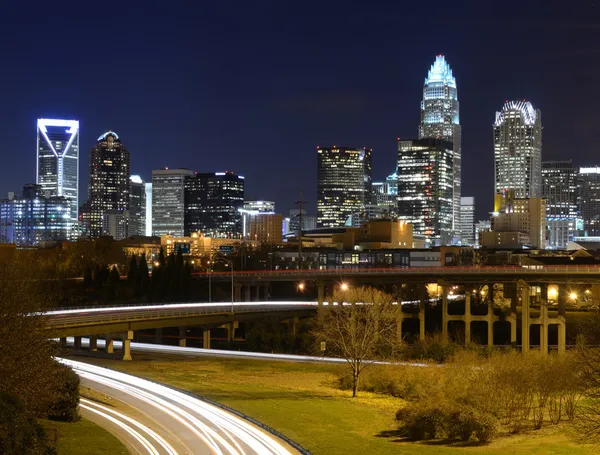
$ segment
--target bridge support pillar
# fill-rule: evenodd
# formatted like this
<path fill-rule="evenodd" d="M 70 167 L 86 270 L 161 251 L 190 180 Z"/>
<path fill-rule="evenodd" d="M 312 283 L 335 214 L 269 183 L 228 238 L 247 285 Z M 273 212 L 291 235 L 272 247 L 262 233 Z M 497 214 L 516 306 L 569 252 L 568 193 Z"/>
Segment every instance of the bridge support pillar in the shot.
<path fill-rule="evenodd" d="M 179 346 L 182 347 L 186 347 L 187 343 L 187 328 L 185 327 L 179 327 Z"/>
<path fill-rule="evenodd" d="M 559 321 L 558 330 L 558 351 L 559 355 L 563 355 L 566 351 L 566 320 L 564 316 L 561 315 L 557 317 Z"/>
<path fill-rule="evenodd" d="M 241 291 L 242 287 L 241 284 L 235 284 L 234 287 L 234 301 L 239 302 L 241 301 L 241 297 L 242 293 Z"/>
<path fill-rule="evenodd" d="M 270 285 L 269 283 L 265 283 L 263 286 L 264 300 L 267 301 L 269 300 L 270 295 L 269 288 L 270 290 Z"/>
<path fill-rule="evenodd" d="M 255 286 L 254 301 L 260 301 L 260 290 L 261 286 L 259 285 L 257 285 Z"/>
<path fill-rule="evenodd" d="M 525 283 L 520 285 L 520 289 L 522 312 L 521 310 L 522 326 L 522 352 L 528 352 L 530 349 L 530 293 L 529 284 Z"/>
<path fill-rule="evenodd" d="M 488 325 L 487 330 L 487 345 L 491 348 L 494 344 L 494 319 L 493 304 L 493 300 L 488 301 L 488 306 L 487 321 Z"/>
<path fill-rule="evenodd" d="M 442 286 L 442 340 L 446 343 L 448 340 L 448 286 Z"/>
<path fill-rule="evenodd" d="M 82 345 L 82 337 L 80 336 L 75 336 L 74 339 L 74 343 L 73 347 L 76 349 L 81 349 Z"/>
<path fill-rule="evenodd" d="M 465 312 L 464 316 L 465 332 L 465 345 L 471 344 L 471 293 L 467 291 L 465 293 Z"/>
<path fill-rule="evenodd" d="M 317 301 L 319 306 L 322 306 L 324 301 L 325 295 L 325 285 L 322 281 L 318 281 L 320 282 L 317 282 Z"/>
<path fill-rule="evenodd" d="M 115 353 L 114 352 L 114 339 L 111 337 L 106 337 L 105 341 L 105 345 L 106 353 L 111 354 Z"/>
<path fill-rule="evenodd" d="M 203 348 L 206 349 L 210 349 L 210 347 L 211 335 L 210 330 L 206 329 L 204 330 L 203 331 Z"/>
<path fill-rule="evenodd" d="M 247 285 L 245 288 L 245 298 L 244 300 L 248 302 L 249 301 L 251 301 L 251 285 Z"/>
<path fill-rule="evenodd" d="M 424 341 L 425 339 L 425 304 L 421 301 L 419 312 L 419 318 L 420 328 L 419 337 L 420 341 Z"/>
<path fill-rule="evenodd" d="M 130 330 L 126 332 L 125 333 L 122 341 L 123 351 L 123 358 L 121 358 L 125 361 L 132 361 L 130 345 L 131 341 L 133 338 L 134 332 Z"/>
<path fill-rule="evenodd" d="M 549 326 L 548 309 L 547 302 L 545 299 L 540 302 L 540 350 L 543 355 L 548 355 L 548 330 Z M 544 296 L 544 294 L 541 295 Z"/>
<path fill-rule="evenodd" d="M 396 341 L 397 343 L 401 343 L 403 338 L 403 330 L 402 326 L 404 318 L 404 314 L 400 306 L 399 313 L 396 319 Z M 397 304 L 400 305 L 400 303 Z"/>
<path fill-rule="evenodd" d="M 65 347 L 67 347 L 67 338 L 65 337 L 61 337 L 59 340 L 59 345 L 64 348 Z"/>
<path fill-rule="evenodd" d="M 294 338 L 296 337 L 298 330 L 299 318 L 296 316 L 294 316 L 291 321 L 290 324 L 291 333 Z"/>
<path fill-rule="evenodd" d="M 155 336 L 155 340 L 156 344 L 162 344 L 163 342 L 163 329 L 161 328 L 157 328 L 156 331 Z"/>
<path fill-rule="evenodd" d="M 89 339 L 89 351 L 93 351 L 92 352 L 99 350 L 97 348 L 97 336 L 90 336 Z"/>

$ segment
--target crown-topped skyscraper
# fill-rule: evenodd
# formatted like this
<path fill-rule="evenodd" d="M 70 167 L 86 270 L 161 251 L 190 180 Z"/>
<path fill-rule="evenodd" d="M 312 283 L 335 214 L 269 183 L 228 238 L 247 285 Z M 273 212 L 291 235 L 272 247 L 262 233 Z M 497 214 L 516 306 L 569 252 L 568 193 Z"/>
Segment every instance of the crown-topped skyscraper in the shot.
<path fill-rule="evenodd" d="M 448 63 L 443 55 L 438 55 L 430 69 L 424 83 L 423 92 L 423 100 L 421 104 L 421 122 L 419 128 L 419 138 L 438 138 L 452 142 L 453 146 L 453 237 L 459 230 L 461 191 L 461 128 L 459 118 L 459 106 L 456 80 Z"/>

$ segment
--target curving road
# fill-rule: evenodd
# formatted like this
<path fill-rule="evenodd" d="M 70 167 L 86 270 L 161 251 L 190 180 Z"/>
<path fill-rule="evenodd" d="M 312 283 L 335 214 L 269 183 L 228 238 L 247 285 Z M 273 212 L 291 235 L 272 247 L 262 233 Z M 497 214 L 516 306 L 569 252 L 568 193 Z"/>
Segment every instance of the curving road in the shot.
<path fill-rule="evenodd" d="M 122 402 L 135 412 L 122 413 L 120 408 L 84 399 L 80 402 L 83 412 L 86 416 L 119 434 L 127 443 L 134 453 L 157 455 L 194 454 L 211 455 L 289 455 L 297 453 L 282 441 L 239 417 L 201 400 L 163 385 L 105 368 L 67 359 L 58 359 L 63 363 L 71 367 L 81 377 L 82 385 Z"/>

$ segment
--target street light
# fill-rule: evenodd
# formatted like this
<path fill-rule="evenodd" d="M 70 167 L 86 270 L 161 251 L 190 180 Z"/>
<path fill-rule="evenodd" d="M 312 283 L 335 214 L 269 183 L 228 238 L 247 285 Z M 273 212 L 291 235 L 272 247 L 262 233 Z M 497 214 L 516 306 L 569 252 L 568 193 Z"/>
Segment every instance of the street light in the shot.
<path fill-rule="evenodd" d="M 343 291 L 347 291 L 349 288 L 348 284 L 344 282 L 342 282 L 340 286 L 341 290 Z"/>
<path fill-rule="evenodd" d="M 573 292 L 571 292 L 569 296 L 571 300 L 576 301 L 577 299 L 577 293 Z"/>
<path fill-rule="evenodd" d="M 300 282 L 297 286 L 299 291 L 303 291 L 305 288 L 305 284 L 301 282 L 301 284 Z"/>

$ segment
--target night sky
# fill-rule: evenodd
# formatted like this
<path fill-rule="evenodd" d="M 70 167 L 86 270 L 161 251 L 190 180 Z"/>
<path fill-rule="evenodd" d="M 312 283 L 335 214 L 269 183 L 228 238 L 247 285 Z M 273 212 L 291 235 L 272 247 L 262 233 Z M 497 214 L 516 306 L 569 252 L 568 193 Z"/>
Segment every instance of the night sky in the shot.
<path fill-rule="evenodd" d="M 132 172 L 150 180 L 152 168 L 185 167 L 201 172 L 229 170 L 246 176 L 246 198 L 275 199 L 278 211 L 286 215 L 302 190 L 312 212 L 316 211 L 316 145 L 368 146 L 373 148 L 373 179 L 380 180 L 395 169 L 397 137 L 416 137 L 424 78 L 437 53 L 445 54 L 457 79 L 463 140 L 463 195 L 476 195 L 478 218 L 484 218 L 492 206 L 493 178 L 492 122 L 506 99 L 527 99 L 543 112 L 543 159 L 573 158 L 576 165 L 599 165 L 600 81 L 600 3 L 592 1 L 437 1 L 341 2 L 324 0 L 320 2 L 211 2 L 205 1 L 139 2 L 41 2 L 37 1 L 3 2 L 0 16 L 0 128 L 3 165 L 0 171 L 0 198 L 35 179 L 36 117 L 78 119 L 80 123 L 80 176 L 81 202 L 87 196 L 89 151 L 99 135 L 109 129 L 116 131 L 131 154 Z"/>

